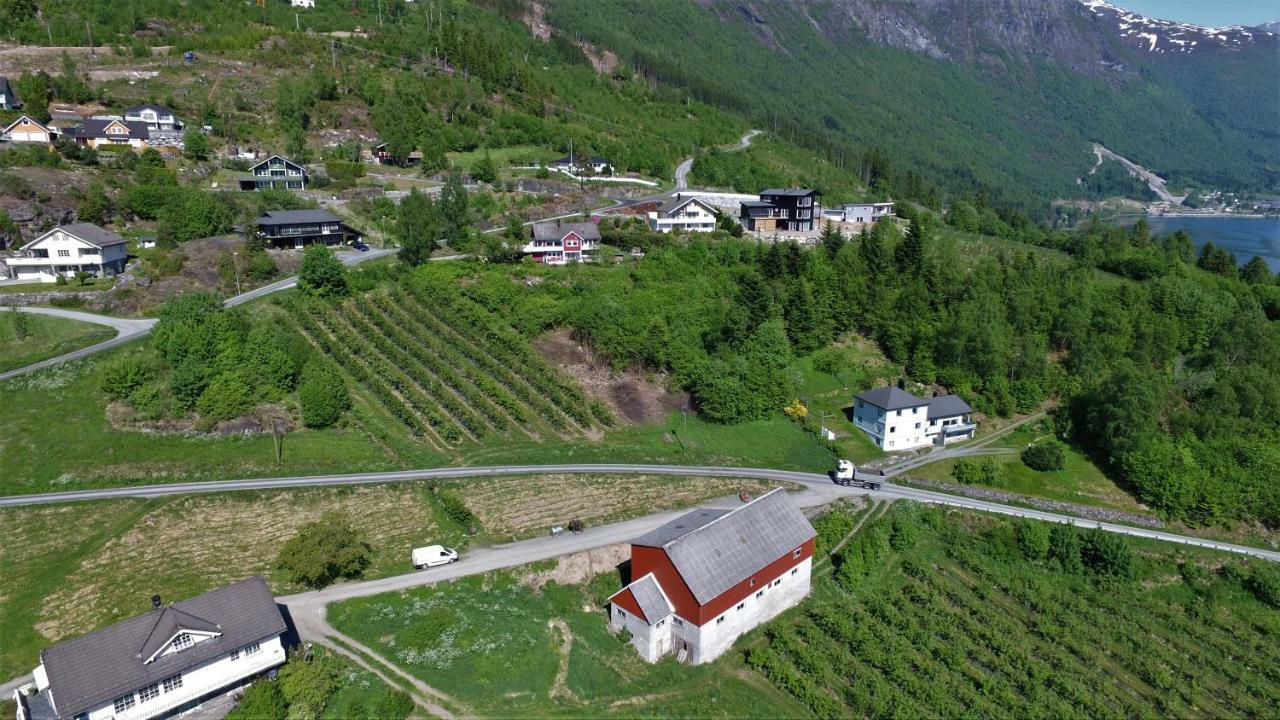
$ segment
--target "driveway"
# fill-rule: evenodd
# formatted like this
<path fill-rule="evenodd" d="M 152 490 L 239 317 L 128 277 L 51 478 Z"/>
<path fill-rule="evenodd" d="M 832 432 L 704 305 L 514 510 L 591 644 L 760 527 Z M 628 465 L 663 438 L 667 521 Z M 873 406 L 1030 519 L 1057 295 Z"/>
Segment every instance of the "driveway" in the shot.
<path fill-rule="evenodd" d="M 109 326 L 117 330 L 116 337 L 57 357 L 48 359 L 6 372 L 0 374 L 1 381 L 65 363 L 123 344 L 148 333 L 157 321 L 150 318 L 139 319 L 119 318 L 79 311 L 57 308 L 18 306 L 20 312 L 58 317 L 73 320 Z"/>

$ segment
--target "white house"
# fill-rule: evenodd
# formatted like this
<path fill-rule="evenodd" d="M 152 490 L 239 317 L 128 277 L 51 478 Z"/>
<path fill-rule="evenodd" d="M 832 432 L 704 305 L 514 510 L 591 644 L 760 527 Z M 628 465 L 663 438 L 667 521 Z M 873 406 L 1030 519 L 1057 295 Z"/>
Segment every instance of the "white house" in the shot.
<path fill-rule="evenodd" d="M 673 198 L 659 206 L 656 211 L 648 212 L 649 225 L 653 230 L 664 233 L 679 232 L 710 232 L 716 229 L 716 210 L 709 205 L 696 197 L 678 194 Z"/>
<path fill-rule="evenodd" d="M 632 541 L 631 570 L 634 581 L 610 598 L 610 624 L 616 631 L 627 630 L 639 655 L 651 663 L 672 652 L 679 661 L 694 664 L 709 662 L 727 651 L 738 637 L 800 602 L 809 593 L 815 530 L 780 487 L 733 510 L 704 508 L 690 512 Z"/>
<path fill-rule="evenodd" d="M 24 115 L 15 120 L 0 130 L 0 141 L 16 143 L 35 143 L 47 145 L 53 144 L 58 138 L 59 134 L 57 130 Z"/>
<path fill-rule="evenodd" d="M 283 663 L 287 657 L 281 638 L 287 626 L 263 577 L 254 577 L 165 607 L 156 595 L 151 612 L 45 649 L 33 674 L 35 682 L 16 690 L 17 720 L 139 720 L 180 714 L 208 698 L 236 687 Z"/>
<path fill-rule="evenodd" d="M 280 188 L 294 190 L 305 189 L 308 173 L 305 167 L 279 155 L 272 155 L 249 168 L 248 174 L 239 179 L 240 190 L 251 191 L 268 188 Z"/>
<path fill-rule="evenodd" d="M 291 0 L 291 6 L 295 7 L 308 8 L 315 8 L 315 0 Z"/>
<path fill-rule="evenodd" d="M 94 224 L 88 223 L 75 223 L 54 228 L 19 249 L 19 255 L 2 259 L 9 269 L 11 277 L 41 282 L 55 282 L 58 276 L 73 277 L 81 270 L 97 276 L 114 275 L 124 270 L 127 259 L 127 240 Z"/>
<path fill-rule="evenodd" d="M 152 104 L 145 104 L 124 109 L 124 121 L 145 124 L 149 129 L 158 130 L 176 131 L 183 129 L 183 123 L 178 119 L 173 111 L 165 107 Z"/>
<path fill-rule="evenodd" d="M 599 156 L 591 156 L 587 157 L 570 154 L 554 160 L 550 164 L 551 168 L 576 174 L 581 169 L 588 168 L 595 174 L 602 174 L 611 167 L 609 159 Z"/>
<path fill-rule="evenodd" d="M 972 408 L 955 394 L 924 399 L 896 387 L 887 386 L 860 393 L 855 396 L 853 411 L 854 424 L 869 435 L 875 444 L 883 450 L 907 450 L 930 445 L 941 445 L 973 437 L 976 426 L 971 420 Z"/>
<path fill-rule="evenodd" d="M 535 261 L 550 265 L 562 265 L 587 260 L 587 254 L 597 251 L 601 237 L 597 224 L 591 222 L 575 223 L 546 222 L 534 224 L 531 228 L 531 241 L 521 248 L 523 254 Z"/>
<path fill-rule="evenodd" d="M 873 223 L 881 218 L 891 216 L 893 212 L 894 202 L 883 202 L 881 203 L 851 203 L 835 208 L 825 209 L 823 213 L 825 218 L 838 221 L 854 223 Z"/>

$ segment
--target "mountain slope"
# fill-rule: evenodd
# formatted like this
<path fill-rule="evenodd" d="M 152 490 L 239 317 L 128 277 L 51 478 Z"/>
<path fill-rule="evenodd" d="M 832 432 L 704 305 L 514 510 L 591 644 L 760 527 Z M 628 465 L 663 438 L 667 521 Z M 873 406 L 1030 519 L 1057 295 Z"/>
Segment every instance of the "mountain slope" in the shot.
<path fill-rule="evenodd" d="M 1171 179 L 1171 185 L 1202 184 L 1234 189 L 1274 187 L 1280 177 L 1280 147 L 1266 141 L 1280 124 L 1272 99 L 1280 94 L 1280 78 L 1264 71 L 1274 65 L 1275 36 L 1241 29 L 1233 46 L 1204 43 L 1191 53 L 1151 53 L 1149 39 L 1125 34 L 1100 3 L 1091 7 L 1074 0 L 650 0 L 549 0 L 548 22 L 571 36 L 611 50 L 657 81 L 688 88 L 700 99 L 732 107 L 808 145 L 883 149 L 896 162 L 958 189 L 990 186 L 1023 203 L 1083 194 L 1076 181 L 1091 164 L 1090 142 L 1097 141 Z M 1157 42 L 1167 44 L 1186 28 L 1170 26 Z"/>

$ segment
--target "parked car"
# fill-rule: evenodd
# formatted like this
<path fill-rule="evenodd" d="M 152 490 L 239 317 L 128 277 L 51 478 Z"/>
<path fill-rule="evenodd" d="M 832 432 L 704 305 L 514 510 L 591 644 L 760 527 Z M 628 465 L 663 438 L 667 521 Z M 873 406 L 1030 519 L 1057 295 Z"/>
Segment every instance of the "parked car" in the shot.
<path fill-rule="evenodd" d="M 363 252 L 370 250 L 369 245 L 360 240 L 356 240 L 352 246 L 355 250 Z"/>
<path fill-rule="evenodd" d="M 456 562 L 459 558 L 458 552 L 454 549 L 448 548 L 441 545 L 432 545 L 413 549 L 411 556 L 412 565 L 416 569 L 422 569 Z"/>

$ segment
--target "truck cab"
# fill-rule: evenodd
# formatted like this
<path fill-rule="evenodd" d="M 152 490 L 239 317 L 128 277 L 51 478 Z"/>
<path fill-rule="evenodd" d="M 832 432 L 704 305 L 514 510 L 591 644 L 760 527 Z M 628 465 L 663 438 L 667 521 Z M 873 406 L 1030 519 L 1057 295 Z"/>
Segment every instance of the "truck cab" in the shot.
<path fill-rule="evenodd" d="M 849 485 L 853 482 L 855 475 L 855 467 L 851 461 L 846 459 L 839 459 L 837 463 L 834 479 L 837 484 L 845 485 Z"/>
<path fill-rule="evenodd" d="M 411 556 L 412 565 L 416 569 L 422 569 L 451 563 L 458 561 L 458 554 L 456 550 L 439 545 L 432 545 L 413 549 Z"/>

